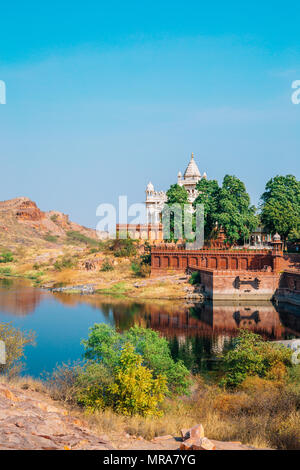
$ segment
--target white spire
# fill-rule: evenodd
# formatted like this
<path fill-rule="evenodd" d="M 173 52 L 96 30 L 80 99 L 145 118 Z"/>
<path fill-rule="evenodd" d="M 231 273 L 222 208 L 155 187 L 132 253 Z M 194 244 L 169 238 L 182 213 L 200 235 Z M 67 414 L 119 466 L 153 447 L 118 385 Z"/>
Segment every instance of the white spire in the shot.
<path fill-rule="evenodd" d="M 154 187 L 152 183 L 150 182 L 152 181 L 150 181 L 147 186 L 146 191 L 147 192 L 154 192 Z"/>
<path fill-rule="evenodd" d="M 200 178 L 201 176 L 200 172 L 197 165 L 194 160 L 194 155 L 192 152 L 190 161 L 189 163 L 184 174 L 184 178 Z"/>

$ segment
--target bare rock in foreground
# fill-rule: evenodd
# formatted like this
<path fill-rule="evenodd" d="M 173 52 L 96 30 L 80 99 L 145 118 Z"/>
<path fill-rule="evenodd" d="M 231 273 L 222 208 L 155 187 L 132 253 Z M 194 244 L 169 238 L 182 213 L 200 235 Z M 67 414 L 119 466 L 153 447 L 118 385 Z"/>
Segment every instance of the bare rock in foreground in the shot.
<path fill-rule="evenodd" d="M 77 419 L 69 415 L 67 411 L 52 404 L 47 400 L 42 397 L 30 397 L 28 392 L 23 392 L 6 384 L 0 384 L 0 450 L 6 450 L 18 449 L 21 450 L 71 450 L 75 449 L 104 450 L 112 450 L 113 446 L 104 438 L 98 436 L 88 429 Z"/>
<path fill-rule="evenodd" d="M 239 442 L 224 442 L 205 438 L 202 424 L 198 424 L 192 428 L 181 431 L 181 438 L 170 435 L 159 436 L 150 441 L 145 440 L 140 436 L 132 436 L 124 432 L 110 433 L 108 437 L 104 435 L 99 435 L 90 429 L 82 419 L 71 415 L 68 411 L 52 400 L 45 394 L 22 388 L 5 383 L 0 383 L 0 450 L 121 450 L 157 450 L 175 451 L 182 450 L 198 451 L 207 450 L 258 450 L 253 447 L 244 445 Z"/>

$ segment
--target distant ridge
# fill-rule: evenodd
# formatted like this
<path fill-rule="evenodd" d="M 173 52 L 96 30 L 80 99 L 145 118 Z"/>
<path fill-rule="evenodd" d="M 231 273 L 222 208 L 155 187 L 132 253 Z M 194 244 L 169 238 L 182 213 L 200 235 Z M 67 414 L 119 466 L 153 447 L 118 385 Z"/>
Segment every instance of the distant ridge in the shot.
<path fill-rule="evenodd" d="M 67 237 L 67 233 L 73 231 L 79 232 L 89 238 L 98 239 L 96 230 L 90 229 L 73 222 L 69 220 L 69 216 L 61 212 L 53 210 L 46 212 L 41 211 L 35 202 L 26 197 L 19 197 L 10 200 L 0 201 L 0 245 L 8 247 L 22 244 L 28 246 L 37 244 L 46 246 L 50 243 L 64 243 Z"/>

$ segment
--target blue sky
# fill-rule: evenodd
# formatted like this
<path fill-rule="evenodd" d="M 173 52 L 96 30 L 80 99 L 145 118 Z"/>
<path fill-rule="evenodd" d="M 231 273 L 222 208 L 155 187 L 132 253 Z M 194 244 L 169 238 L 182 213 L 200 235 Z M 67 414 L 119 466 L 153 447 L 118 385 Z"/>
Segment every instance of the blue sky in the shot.
<path fill-rule="evenodd" d="M 281 2 L 246 2 L 154 1 L 46 2 L 14 2 L 1 5 L 0 52 L 0 79 L 5 81 L 7 89 L 7 105 L 0 105 L 0 143 L 1 172 L 0 201 L 22 195 L 30 197 L 44 210 L 55 209 L 68 213 L 73 220 L 92 227 L 97 224 L 96 207 L 102 202 L 116 203 L 118 195 L 128 194 L 129 202 L 143 202 L 145 186 L 150 179 L 157 190 L 166 189 L 175 182 L 179 170 L 184 171 L 193 150 L 200 170 L 221 182 L 224 174 L 234 174 L 244 180 L 253 202 L 257 203 L 267 180 L 277 174 L 300 174 L 300 106 L 291 103 L 291 82 L 300 78 L 300 2 L 292 1 L 285 5 Z"/>

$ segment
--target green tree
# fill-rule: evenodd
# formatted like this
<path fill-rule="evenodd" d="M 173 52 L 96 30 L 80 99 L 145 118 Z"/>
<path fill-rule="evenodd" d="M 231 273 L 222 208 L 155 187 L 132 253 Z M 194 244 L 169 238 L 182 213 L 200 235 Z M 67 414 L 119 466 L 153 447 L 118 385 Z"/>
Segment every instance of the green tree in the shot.
<path fill-rule="evenodd" d="M 217 180 L 208 180 L 203 178 L 196 184 L 196 189 L 199 193 L 197 197 L 193 203 L 193 207 L 196 208 L 197 204 L 204 204 L 204 234 L 206 241 L 213 237 L 217 235 L 216 224 L 218 217 L 218 209 L 220 189 Z"/>
<path fill-rule="evenodd" d="M 257 225 L 258 224 L 258 220 L 255 207 L 250 202 L 250 197 L 246 190 L 244 183 L 235 176 L 225 175 L 222 186 L 219 192 L 217 213 L 217 217 L 218 226 L 223 228 L 227 239 L 230 243 L 243 242 L 244 238 L 248 238 Z"/>
<path fill-rule="evenodd" d="M 142 364 L 143 360 L 142 356 L 136 352 L 134 346 L 127 342 L 122 348 L 120 356 L 120 365 L 114 370 L 114 381 L 109 390 L 112 396 L 111 400 L 116 411 L 126 415 L 130 415 L 139 414 L 143 416 L 158 416 L 162 414 L 158 409 L 158 406 L 163 400 L 167 391 L 166 381 L 166 377 L 159 373 L 154 379 L 153 373 L 149 368 Z"/>
<path fill-rule="evenodd" d="M 171 211 L 170 216 L 170 240 L 175 241 L 179 239 L 176 235 L 178 232 L 184 234 L 183 228 L 184 218 L 184 205 L 188 203 L 188 194 L 185 188 L 177 184 L 172 184 L 166 194 L 167 196 L 167 201 L 163 209 L 163 222 L 164 238 L 168 238 L 166 234 L 166 226 L 164 223 L 164 218 L 169 218 L 169 211 Z M 179 210 L 181 214 L 182 224 L 177 218 L 172 210 L 172 205 L 179 205 Z"/>
<path fill-rule="evenodd" d="M 287 239 L 291 232 L 300 230 L 300 182 L 292 175 L 288 175 L 286 176 L 277 176 L 269 180 L 266 185 L 265 191 L 261 197 L 261 219 L 264 226 L 270 233 L 274 234 L 278 232 L 285 244 Z"/>
<path fill-rule="evenodd" d="M 181 360 L 176 362 L 172 358 L 167 340 L 151 329 L 147 329 L 134 326 L 122 334 L 118 333 L 113 327 L 103 324 L 95 324 L 90 330 L 89 338 L 82 342 L 85 348 L 85 358 L 92 361 L 102 363 L 112 371 L 119 365 L 122 347 L 127 343 L 132 344 L 138 354 L 142 356 L 144 365 L 153 371 L 155 378 L 160 374 L 166 376 L 168 389 L 170 394 L 187 394 L 190 386 L 190 376 L 189 372 Z"/>
<path fill-rule="evenodd" d="M 191 384 L 189 371 L 184 365 L 182 361 L 175 362 L 172 358 L 168 342 L 165 338 L 161 336 L 155 331 L 151 329 L 134 326 L 124 333 L 124 340 L 128 341 L 134 345 L 137 352 L 141 354 L 143 358 L 143 363 L 148 367 L 153 370 L 155 375 L 166 375 L 168 388 L 171 393 L 178 394 L 184 394 L 188 393 Z"/>
<path fill-rule="evenodd" d="M 300 225 L 299 228 L 296 228 L 292 229 L 288 236 L 288 240 L 293 243 L 299 241 L 300 239 Z"/>
<path fill-rule="evenodd" d="M 128 257 L 135 256 L 137 252 L 137 242 L 134 240 L 130 238 L 125 238 L 127 239 L 116 239 L 111 241 L 110 246 L 110 250 L 114 252 L 113 253 L 115 257 Z"/>
<path fill-rule="evenodd" d="M 234 343 L 234 347 L 223 356 L 223 362 L 225 375 L 220 384 L 229 387 L 236 387 L 242 383 L 248 376 L 255 376 L 272 378 L 272 370 L 280 364 L 284 367 L 292 365 L 291 360 L 292 351 L 281 345 L 275 345 L 269 342 L 263 341 L 262 337 L 247 330 L 241 330 Z"/>

